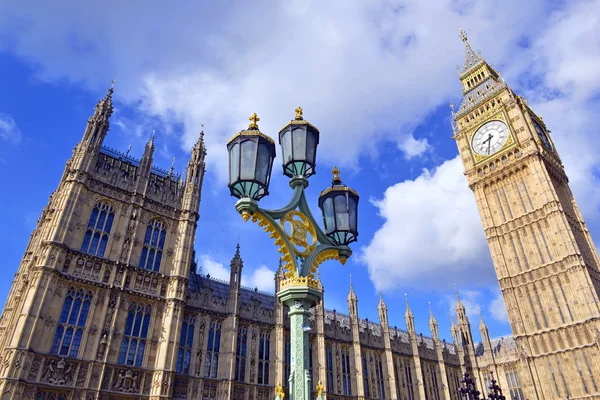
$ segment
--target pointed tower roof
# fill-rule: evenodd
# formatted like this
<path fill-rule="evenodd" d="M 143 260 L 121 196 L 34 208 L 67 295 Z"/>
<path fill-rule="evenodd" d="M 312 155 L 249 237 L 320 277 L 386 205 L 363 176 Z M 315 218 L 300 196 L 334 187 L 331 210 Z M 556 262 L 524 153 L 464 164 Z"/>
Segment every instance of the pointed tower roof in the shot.
<path fill-rule="evenodd" d="M 205 156 L 206 156 L 206 149 L 204 139 L 204 132 L 203 130 L 204 126 L 202 123 L 202 129 L 196 142 L 192 150 L 192 154 L 190 162 L 194 162 L 198 163 L 203 161 Z"/>
<path fill-rule="evenodd" d="M 462 71 L 463 73 L 467 71 L 479 63 L 484 61 L 480 53 L 473 51 L 468 41 L 466 32 L 461 28 L 459 36 L 463 42 L 465 47 L 465 59 Z"/>
<path fill-rule="evenodd" d="M 406 292 L 405 295 L 406 307 L 405 316 L 406 318 L 410 317 L 412 318 L 414 317 L 409 305 L 408 298 L 408 296 Z"/>
<path fill-rule="evenodd" d="M 437 326 L 437 322 L 433 314 L 432 308 L 431 306 L 431 302 L 428 302 L 429 307 L 430 317 L 429 322 L 430 326 L 435 325 Z"/>
<path fill-rule="evenodd" d="M 482 331 L 487 331 L 488 328 L 487 327 L 484 321 L 482 315 L 481 310 L 478 306 L 478 310 L 480 318 L 479 330 Z"/>
<path fill-rule="evenodd" d="M 457 288 L 456 284 L 454 284 L 455 289 L 456 301 L 456 311 L 458 315 L 461 312 L 466 313 L 466 311 L 464 306 L 460 298 L 459 292 Z"/>
<path fill-rule="evenodd" d="M 387 308 L 387 307 L 383 299 L 382 295 L 382 291 L 380 291 L 380 297 L 378 305 L 378 309 L 382 310 Z"/>
<path fill-rule="evenodd" d="M 241 263 L 242 261 L 241 255 L 240 252 L 240 244 L 238 239 L 238 242 L 236 246 L 236 251 L 233 258 L 232 259 L 232 263 L 236 261 Z"/>
<path fill-rule="evenodd" d="M 356 295 L 353 289 L 352 278 L 350 274 L 350 288 L 348 296 L 348 300 L 350 301 L 352 300 L 356 301 L 357 299 Z"/>

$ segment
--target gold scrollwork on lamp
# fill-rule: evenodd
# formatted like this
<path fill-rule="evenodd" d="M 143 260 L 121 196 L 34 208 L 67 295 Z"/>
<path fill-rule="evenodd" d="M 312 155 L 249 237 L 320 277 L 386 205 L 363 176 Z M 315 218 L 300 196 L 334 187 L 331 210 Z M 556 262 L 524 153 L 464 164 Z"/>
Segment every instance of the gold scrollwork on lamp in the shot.
<path fill-rule="evenodd" d="M 267 232 L 278 248 L 278 252 L 282 254 L 281 260 L 283 264 L 284 276 L 287 278 L 295 277 L 295 273 L 292 261 L 292 256 L 291 251 L 286 244 L 284 238 L 282 238 L 276 226 L 273 225 L 269 219 L 259 212 L 254 212 L 251 217 L 253 222 L 258 223 L 259 226 L 264 228 L 265 232 Z M 242 216 L 246 222 L 250 217 L 246 218 L 243 213 Z"/>
<path fill-rule="evenodd" d="M 286 235 L 292 244 L 296 253 L 301 256 L 304 257 L 308 256 L 316 247 L 317 243 L 317 237 L 315 228 L 307 217 L 302 213 L 295 210 L 291 210 L 280 219 L 280 224 Z M 289 234 L 286 228 L 286 224 L 289 224 Z"/>
<path fill-rule="evenodd" d="M 343 266 L 347 260 L 344 258 L 340 258 L 338 249 L 328 249 L 319 253 L 315 258 L 311 265 L 310 264 L 309 276 L 314 279 L 314 273 L 316 273 L 319 265 L 326 261 L 331 260 L 338 260 Z"/>

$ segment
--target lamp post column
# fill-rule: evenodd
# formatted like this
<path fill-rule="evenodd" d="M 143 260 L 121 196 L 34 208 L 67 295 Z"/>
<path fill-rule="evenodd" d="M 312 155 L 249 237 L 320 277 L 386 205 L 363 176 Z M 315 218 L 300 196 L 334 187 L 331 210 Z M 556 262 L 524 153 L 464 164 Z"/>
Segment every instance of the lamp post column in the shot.
<path fill-rule="evenodd" d="M 319 290 L 301 283 L 294 285 L 295 282 L 288 282 L 292 284 L 278 292 L 278 296 L 289 309 L 290 325 L 290 355 L 289 400 L 310 400 L 312 386 L 309 371 L 309 332 L 305 328 L 309 326 L 310 307 L 317 303 L 320 298 L 321 294 Z"/>

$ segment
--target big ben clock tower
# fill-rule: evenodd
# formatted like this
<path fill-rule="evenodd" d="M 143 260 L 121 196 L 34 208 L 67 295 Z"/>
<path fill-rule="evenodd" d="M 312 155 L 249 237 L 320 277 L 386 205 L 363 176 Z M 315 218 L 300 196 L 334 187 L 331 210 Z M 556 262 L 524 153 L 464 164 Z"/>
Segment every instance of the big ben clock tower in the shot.
<path fill-rule="evenodd" d="M 600 396 L 600 275 L 598 254 L 571 192 L 563 165 L 545 123 L 528 105 L 526 100 L 515 94 L 498 73 L 477 53 L 471 49 L 465 33 L 461 30 L 460 35 L 466 50 L 466 58 L 460 73 L 463 95 L 462 103 L 453 115 L 454 133 L 469 185 L 475 196 L 514 336 L 521 355 L 518 370 L 525 397 L 530 399 L 589 398 Z"/>

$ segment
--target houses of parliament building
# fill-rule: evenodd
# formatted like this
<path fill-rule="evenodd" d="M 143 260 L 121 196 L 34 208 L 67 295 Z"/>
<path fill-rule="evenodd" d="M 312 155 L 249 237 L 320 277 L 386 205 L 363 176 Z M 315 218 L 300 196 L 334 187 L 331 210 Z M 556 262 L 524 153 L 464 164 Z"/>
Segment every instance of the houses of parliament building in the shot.
<path fill-rule="evenodd" d="M 0 320 L 0 399 L 72 400 L 105 399 L 210 399 L 261 400 L 274 399 L 274 385 L 286 386 L 290 368 L 288 311 L 274 296 L 240 286 L 243 264 L 239 245 L 231 259 L 231 278 L 227 283 L 195 272 L 194 242 L 198 221 L 206 153 L 202 133 L 194 146 L 184 176 L 153 166 L 154 138 L 149 141 L 140 160 L 104 146 L 112 110 L 112 87 L 96 106 L 54 192 L 42 212 L 17 272 Z M 510 399 L 600 399 L 600 259 L 571 192 L 562 162 L 543 121 L 470 46 L 461 30 L 467 56 L 459 74 L 463 92 L 462 104 L 453 111 L 453 128 L 468 184 L 475 196 L 512 329 L 512 336 L 492 339 L 482 319 L 479 324 L 482 342 L 474 342 L 471 324 L 457 293 L 456 320 L 452 319 L 452 344 L 440 339 L 434 314 L 429 314 L 430 335 L 416 334 L 413 314 L 406 302 L 405 329 L 390 326 L 383 297 L 379 303 L 379 322 L 359 318 L 356 292 L 349 288 L 347 313 L 326 309 L 323 299 L 310 310 L 310 372 L 314 394 L 319 380 L 328 399 L 458 400 L 461 376 L 469 372 L 479 391 L 486 394 L 491 372 Z M 280 268 L 274 277 L 275 293 L 285 278 Z"/>

